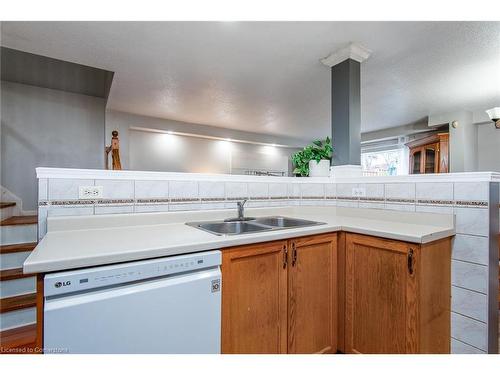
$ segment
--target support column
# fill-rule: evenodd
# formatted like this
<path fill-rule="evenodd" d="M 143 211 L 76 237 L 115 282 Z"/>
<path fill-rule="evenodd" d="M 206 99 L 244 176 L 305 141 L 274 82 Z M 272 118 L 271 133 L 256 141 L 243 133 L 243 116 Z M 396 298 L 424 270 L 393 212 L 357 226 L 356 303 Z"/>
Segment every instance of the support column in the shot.
<path fill-rule="evenodd" d="M 360 157 L 361 153 L 361 133 L 360 64 L 369 57 L 370 51 L 359 45 L 351 43 L 347 47 L 333 53 L 320 61 L 331 69 L 331 106 L 332 142 L 334 149 L 332 161 L 334 172 L 337 176 L 361 175 Z"/>

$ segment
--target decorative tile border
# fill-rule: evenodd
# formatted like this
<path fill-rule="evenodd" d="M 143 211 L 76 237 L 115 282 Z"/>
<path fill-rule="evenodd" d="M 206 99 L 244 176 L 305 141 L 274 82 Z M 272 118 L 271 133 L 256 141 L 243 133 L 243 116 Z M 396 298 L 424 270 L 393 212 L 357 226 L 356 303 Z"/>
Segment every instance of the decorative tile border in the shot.
<path fill-rule="evenodd" d="M 245 198 L 241 197 L 223 198 L 196 198 L 192 197 L 182 198 L 149 198 L 127 199 L 102 199 L 80 200 L 42 200 L 38 202 L 38 207 L 55 206 L 74 206 L 107 205 L 154 204 L 175 203 L 173 204 L 209 202 L 234 202 L 247 199 L 251 201 L 257 202 L 261 201 L 265 202 L 273 200 L 287 201 L 300 200 L 308 201 L 329 200 L 370 202 L 377 203 L 412 204 L 434 206 L 451 206 L 477 208 L 488 208 L 488 201 L 441 200 L 411 199 L 389 198 L 374 197 L 332 196 L 273 196 L 271 197 L 255 197 Z"/>

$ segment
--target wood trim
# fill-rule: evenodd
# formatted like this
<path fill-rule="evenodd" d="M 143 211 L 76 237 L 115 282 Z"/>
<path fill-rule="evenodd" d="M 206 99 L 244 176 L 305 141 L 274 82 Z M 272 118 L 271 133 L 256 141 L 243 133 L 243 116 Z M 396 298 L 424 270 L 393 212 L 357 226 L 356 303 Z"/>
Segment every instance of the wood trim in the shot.
<path fill-rule="evenodd" d="M 18 327 L 0 332 L 0 341 L 1 345 L 0 354 L 24 354 L 31 353 L 35 352 L 36 334 L 36 324 L 31 324 L 19 327 Z"/>
<path fill-rule="evenodd" d="M 30 294 L 26 294 L 17 296 L 2 298 L 0 301 L 0 313 L 3 313 L 16 310 L 34 307 L 36 306 L 37 293 L 32 293 Z"/>
<path fill-rule="evenodd" d="M 34 250 L 38 243 L 34 242 L 32 243 L 26 243 L 7 245 L 1 245 L 0 248 L 0 254 L 14 253 L 17 252 L 26 252 Z"/>
<path fill-rule="evenodd" d="M 35 276 L 37 274 L 24 274 L 22 268 L 14 268 L 16 269 L 1 270 L 0 273 L 0 281 L 14 280 L 15 279 L 26 278 Z"/>
<path fill-rule="evenodd" d="M 28 225 L 37 224 L 38 222 L 38 216 L 36 215 L 28 215 L 24 216 L 13 216 L 9 218 L 5 219 L 0 222 L 0 226 L 15 225 Z"/>
<path fill-rule="evenodd" d="M 418 297 L 420 302 L 419 311 L 420 311 L 418 332 L 420 332 L 419 339 L 419 353 L 446 354 L 450 354 L 450 347 L 451 321 L 450 317 L 451 311 L 451 289 L 446 286 L 451 284 L 451 238 L 447 238 L 421 245 L 418 286 L 419 284 Z"/>
<path fill-rule="evenodd" d="M 337 345 L 339 351 L 345 353 L 345 292 L 346 282 L 345 278 L 346 260 L 346 232 L 342 231 L 338 233 L 337 244 L 337 291 L 338 301 L 337 321 L 338 334 Z"/>
<path fill-rule="evenodd" d="M 436 133 L 429 136 L 412 141 L 405 143 L 405 147 L 406 146 L 410 148 L 414 148 L 427 145 L 428 144 L 439 142 L 439 134 Z"/>
<path fill-rule="evenodd" d="M 11 207 L 16 205 L 16 203 L 14 202 L 0 202 L 0 209 Z"/>
<path fill-rule="evenodd" d="M 36 343 L 35 347 L 38 348 L 38 353 L 43 353 L 43 328 L 44 322 L 43 318 L 44 306 L 44 274 L 38 274 L 37 279 L 36 305 L 37 311 L 36 313 L 37 317 L 36 338 Z"/>

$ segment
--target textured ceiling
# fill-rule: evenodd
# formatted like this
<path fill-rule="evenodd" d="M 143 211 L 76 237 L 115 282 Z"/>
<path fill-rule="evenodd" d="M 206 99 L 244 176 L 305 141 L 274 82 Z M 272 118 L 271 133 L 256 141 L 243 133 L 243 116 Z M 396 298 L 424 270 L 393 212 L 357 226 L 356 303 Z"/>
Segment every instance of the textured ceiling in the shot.
<path fill-rule="evenodd" d="M 500 22 L 146 22 L 2 22 L 2 45 L 16 49 L 113 71 L 115 75 L 107 108 L 146 115 L 248 131 L 290 136 L 310 140 L 330 133 L 330 71 L 318 60 L 351 41 L 359 42 L 374 52 L 362 66 L 362 132 L 370 131 L 411 123 L 428 115 L 462 109 L 474 110 L 500 105 Z"/>

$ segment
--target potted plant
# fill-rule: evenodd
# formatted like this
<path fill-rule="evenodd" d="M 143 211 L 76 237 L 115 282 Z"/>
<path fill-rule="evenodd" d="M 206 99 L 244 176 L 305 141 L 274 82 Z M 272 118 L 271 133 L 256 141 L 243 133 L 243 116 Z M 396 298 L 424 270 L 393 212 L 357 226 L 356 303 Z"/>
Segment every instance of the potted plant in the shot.
<path fill-rule="evenodd" d="M 333 150 L 331 143 L 331 139 L 328 137 L 324 140 L 315 140 L 312 144 L 307 146 L 302 150 L 292 155 L 292 160 L 295 167 L 293 173 L 300 176 L 321 177 L 328 177 L 329 175 L 330 162 Z"/>

